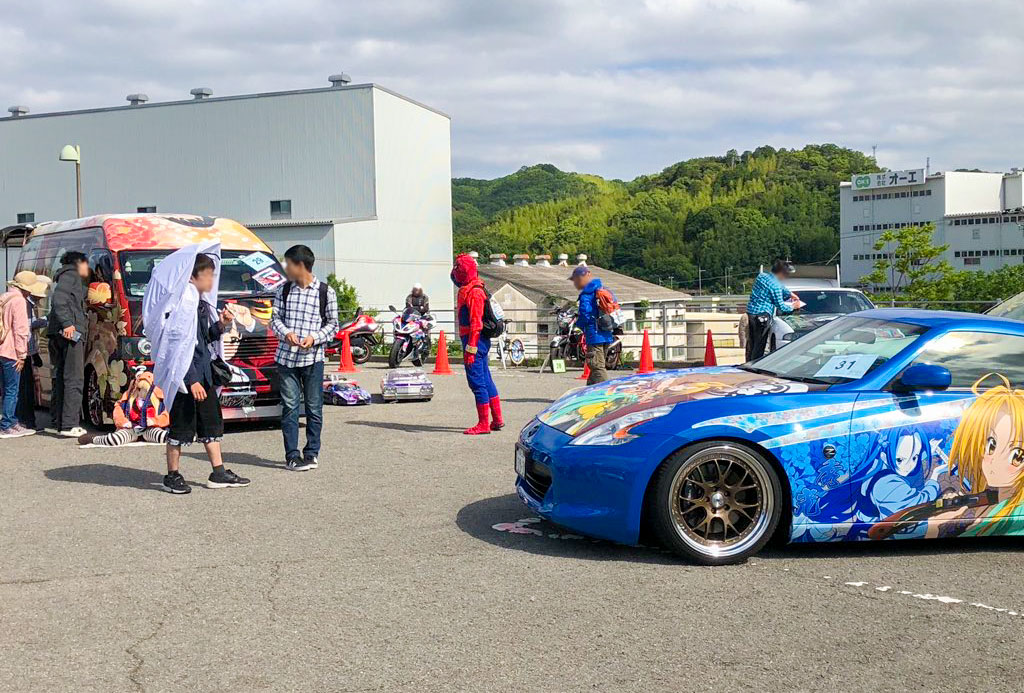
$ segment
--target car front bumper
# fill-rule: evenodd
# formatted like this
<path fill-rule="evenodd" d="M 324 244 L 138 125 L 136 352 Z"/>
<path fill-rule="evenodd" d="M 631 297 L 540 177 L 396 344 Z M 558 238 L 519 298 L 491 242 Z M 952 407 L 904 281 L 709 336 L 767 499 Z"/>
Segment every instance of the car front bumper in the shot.
<path fill-rule="evenodd" d="M 634 544 L 638 541 L 644 493 L 652 471 L 660 461 L 656 451 L 666 440 L 665 436 L 642 437 L 623 445 L 611 446 L 569 446 L 572 437 L 534 419 L 524 430 L 517 445 L 526 455 L 525 468 L 517 470 L 516 491 L 521 500 L 538 515 L 556 524 L 579 533 L 627 544 Z M 652 453 L 658 459 L 652 463 Z"/>

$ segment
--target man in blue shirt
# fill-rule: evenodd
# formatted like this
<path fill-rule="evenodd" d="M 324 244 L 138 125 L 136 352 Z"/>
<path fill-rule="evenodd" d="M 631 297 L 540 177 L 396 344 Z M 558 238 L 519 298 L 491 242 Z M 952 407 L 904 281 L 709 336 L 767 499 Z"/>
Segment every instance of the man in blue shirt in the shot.
<path fill-rule="evenodd" d="M 594 277 L 586 265 L 576 267 L 569 278 L 579 292 L 577 325 L 583 330 L 586 341 L 586 362 L 591 370 L 587 381 L 588 385 L 608 380 L 606 361 L 608 345 L 614 341 L 613 331 L 614 325 L 610 316 L 602 312 L 598 302 L 597 293 L 603 287 L 600 278 Z"/>
<path fill-rule="evenodd" d="M 746 343 L 746 358 L 748 362 L 761 358 L 765 353 L 773 322 L 776 313 L 792 313 L 795 309 L 795 303 L 799 298 L 785 287 L 780 280 L 793 273 L 792 265 L 787 261 L 779 259 L 772 264 L 771 272 L 761 272 L 755 280 L 746 309 L 748 316 L 749 331 Z"/>

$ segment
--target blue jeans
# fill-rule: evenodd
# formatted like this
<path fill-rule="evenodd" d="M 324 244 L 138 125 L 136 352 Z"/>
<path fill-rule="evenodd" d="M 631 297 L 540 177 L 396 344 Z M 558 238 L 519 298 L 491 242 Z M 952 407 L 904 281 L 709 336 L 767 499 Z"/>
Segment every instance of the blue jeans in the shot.
<path fill-rule="evenodd" d="M 319 454 L 321 443 L 323 400 L 323 385 L 324 361 L 318 361 L 311 365 L 295 367 L 288 367 L 278 364 L 279 390 L 282 403 L 282 427 L 286 460 L 300 455 L 298 448 L 298 426 L 300 398 L 304 400 L 306 423 L 306 444 L 301 454 L 305 459 Z"/>
<path fill-rule="evenodd" d="M 18 401 L 20 373 L 16 369 L 17 361 L 5 358 L 0 358 L 0 371 L 2 371 L 3 392 L 2 415 L 0 419 L 0 430 L 6 430 L 17 424 L 16 410 Z"/>

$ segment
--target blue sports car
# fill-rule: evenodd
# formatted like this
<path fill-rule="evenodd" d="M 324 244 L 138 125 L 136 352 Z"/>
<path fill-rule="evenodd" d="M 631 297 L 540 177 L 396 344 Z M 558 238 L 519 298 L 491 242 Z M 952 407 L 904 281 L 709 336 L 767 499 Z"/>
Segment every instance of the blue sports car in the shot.
<path fill-rule="evenodd" d="M 588 535 L 635 545 L 648 530 L 665 546 L 702 564 L 738 562 L 758 551 L 774 534 L 795 542 L 897 538 L 1024 534 L 1024 389 L 1024 323 L 986 316 L 947 312 L 885 309 L 865 311 L 839 318 L 759 360 L 742 366 L 683 369 L 631 376 L 572 391 L 548 407 L 522 430 L 515 449 L 516 490 L 527 506 L 554 523 Z"/>

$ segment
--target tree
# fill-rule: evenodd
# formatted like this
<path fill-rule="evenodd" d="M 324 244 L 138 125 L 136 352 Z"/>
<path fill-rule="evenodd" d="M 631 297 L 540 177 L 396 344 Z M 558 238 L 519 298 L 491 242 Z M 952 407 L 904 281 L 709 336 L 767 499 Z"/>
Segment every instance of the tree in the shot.
<path fill-rule="evenodd" d="M 874 245 L 874 250 L 883 254 L 875 263 L 873 271 L 862 278 L 861 282 L 888 288 L 893 298 L 898 295 L 913 301 L 943 301 L 952 299 L 953 282 L 949 281 L 955 273 L 954 268 L 943 257 L 949 245 L 935 245 L 933 241 L 934 223 L 923 224 L 884 231 Z"/>
<path fill-rule="evenodd" d="M 327 284 L 335 290 L 338 306 L 339 316 L 353 316 L 359 306 L 358 301 L 358 295 L 354 286 L 348 283 L 345 279 L 337 277 L 333 272 L 327 276 Z"/>

